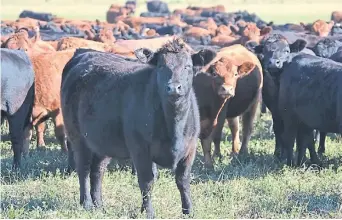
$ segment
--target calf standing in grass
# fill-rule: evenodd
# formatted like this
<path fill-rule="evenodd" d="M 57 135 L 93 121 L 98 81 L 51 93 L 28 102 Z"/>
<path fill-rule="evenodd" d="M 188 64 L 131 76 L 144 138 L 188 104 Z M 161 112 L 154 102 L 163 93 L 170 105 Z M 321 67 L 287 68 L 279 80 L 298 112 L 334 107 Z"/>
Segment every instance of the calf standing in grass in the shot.
<path fill-rule="evenodd" d="M 326 59 L 310 55 L 302 54 L 293 58 L 289 64 L 285 65 L 281 73 L 280 79 L 279 98 L 279 106 L 280 114 L 284 123 L 284 131 L 282 135 L 283 144 L 287 151 L 287 161 L 288 165 L 292 164 L 292 157 L 294 141 L 299 131 L 302 146 L 299 146 L 298 164 L 304 156 L 305 146 L 313 145 L 313 128 L 323 132 L 339 133 L 342 134 L 342 64 Z"/>
<path fill-rule="evenodd" d="M 183 214 L 189 214 L 191 209 L 190 186 L 190 172 L 195 155 L 198 135 L 200 131 L 199 113 L 196 99 L 192 86 L 194 74 L 194 67 L 203 66 L 212 60 L 215 55 L 212 51 L 204 50 L 192 55 L 187 50 L 184 44 L 178 38 L 171 42 L 167 43 L 155 53 L 147 49 L 136 49 L 136 55 L 141 62 L 135 62 L 116 55 L 84 49 L 76 50 L 75 55 L 64 68 L 62 79 L 61 100 L 66 130 L 74 154 L 80 186 L 80 201 L 84 207 L 101 206 L 102 202 L 101 186 L 104 171 L 111 157 L 131 158 L 137 170 L 138 180 L 143 199 L 141 211 L 147 211 L 147 217 L 153 217 L 154 213 L 151 202 L 151 190 L 154 178 L 154 163 L 175 170 L 176 183 L 181 195 Z"/>
<path fill-rule="evenodd" d="M 313 128 L 323 132 L 341 133 L 342 124 L 341 117 L 342 96 L 341 89 L 342 70 L 341 65 L 330 60 L 302 53 L 297 53 L 303 50 L 306 44 L 305 40 L 298 40 L 291 44 L 281 35 L 272 35 L 266 40 L 264 44 L 256 47 L 254 49 L 262 61 L 265 72 L 269 73 L 274 83 L 274 87 L 275 98 L 265 100 L 266 105 L 270 105 L 270 109 L 272 113 L 274 121 L 274 126 L 278 127 L 276 137 L 281 140 L 282 146 L 286 151 L 287 163 L 292 165 L 292 158 L 294 141 L 297 137 L 298 153 L 298 165 L 302 163 L 306 147 L 310 148 L 309 149 L 312 162 L 319 163 L 314 147 L 313 138 Z"/>
<path fill-rule="evenodd" d="M 14 153 L 13 168 L 19 168 L 21 161 L 21 154 L 28 152 L 30 137 L 30 132 L 31 124 L 30 120 L 31 116 L 34 99 L 34 74 L 32 65 L 28 57 L 24 51 L 16 50 L 2 49 L 0 50 L 1 64 L 1 125 L 5 116 L 8 119 L 10 136 L 11 138 L 12 148 Z"/>
<path fill-rule="evenodd" d="M 220 148 L 221 131 L 228 112 L 230 117 L 229 124 L 232 134 L 233 143 L 232 151 L 238 154 L 240 147 L 238 116 L 245 112 L 249 115 L 251 110 L 255 111 L 254 105 L 257 105 L 258 98 L 261 90 L 260 86 L 262 83 L 261 66 L 256 56 L 240 45 L 235 45 L 230 47 L 221 49 L 210 63 L 203 68 L 201 73 L 197 74 L 194 81 L 194 86 L 199 105 L 201 120 L 201 132 L 200 137 L 204 155 L 205 165 L 210 168 L 213 167 L 211 155 L 211 145 L 215 132 L 220 136 L 218 139 L 215 139 L 215 148 L 214 155 L 221 157 Z M 243 148 L 246 150 L 250 134 L 253 121 L 253 117 L 244 118 L 244 137 Z M 230 104 L 230 99 L 233 99 L 237 95 L 234 106 Z M 239 89 L 237 94 L 235 90 L 239 81 Z M 245 82 L 244 77 L 248 78 Z"/>

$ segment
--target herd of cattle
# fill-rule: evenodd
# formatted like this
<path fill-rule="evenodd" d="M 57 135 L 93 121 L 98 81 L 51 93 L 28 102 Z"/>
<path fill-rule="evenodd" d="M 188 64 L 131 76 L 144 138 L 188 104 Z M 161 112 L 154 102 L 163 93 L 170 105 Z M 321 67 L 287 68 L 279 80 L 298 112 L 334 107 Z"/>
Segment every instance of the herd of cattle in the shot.
<path fill-rule="evenodd" d="M 320 133 L 319 153 L 324 153 L 326 133 L 342 134 L 342 12 L 333 12 L 329 22 L 318 20 L 311 24 L 291 24 L 277 25 L 265 22 L 254 14 L 243 12 L 227 13 L 223 5 L 212 7 L 190 7 L 170 12 L 167 4 L 161 1 L 152 0 L 147 3 L 148 12 L 141 13 L 139 17 L 134 16 L 136 1 L 127 1 L 125 6 L 111 5 L 107 13 L 107 22 L 63 19 L 48 13 L 22 12 L 17 21 L 1 21 L 1 123 L 7 118 L 14 156 L 13 167 L 20 168 L 21 155 L 27 155 L 33 127 L 37 135 L 37 148 L 45 147 L 44 134 L 46 119 L 53 118 L 55 133 L 63 151 L 68 152 L 68 171 L 76 170 L 79 177 L 81 203 L 86 208 L 102 206 L 101 186 L 104 171 L 111 157 L 132 158 L 132 170 L 137 173 L 143 198 L 142 211 L 146 210 L 147 217 L 154 217 L 150 191 L 154 180 L 157 176 L 157 165 L 175 170 L 176 183 L 181 196 L 183 214 L 188 214 L 191 209 L 190 186 L 190 173 L 196 150 L 198 137 L 201 142 L 206 167 L 213 167 L 213 157 L 222 157 L 220 150 L 221 133 L 226 118 L 232 134 L 232 153 L 247 154 L 257 109 L 260 103 L 268 108 L 272 115 L 275 138 L 275 157 L 286 159 L 288 165 L 293 165 L 293 147 L 296 140 L 298 154 L 297 165 L 301 165 L 304 160 L 305 151 L 309 148 L 311 163 L 321 164 L 315 149 L 314 129 Z M 242 143 L 240 148 L 239 129 L 239 120 L 242 116 Z M 211 151 L 212 141 L 215 147 L 212 156 Z"/>

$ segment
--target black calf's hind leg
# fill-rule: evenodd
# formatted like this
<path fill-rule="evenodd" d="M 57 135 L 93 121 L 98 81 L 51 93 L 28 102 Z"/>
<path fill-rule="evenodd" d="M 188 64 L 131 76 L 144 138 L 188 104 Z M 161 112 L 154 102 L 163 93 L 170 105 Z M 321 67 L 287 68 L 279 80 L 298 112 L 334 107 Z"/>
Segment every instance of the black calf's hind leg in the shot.
<path fill-rule="evenodd" d="M 102 183 L 104 172 L 106 168 L 109 163 L 111 158 L 109 157 L 97 156 L 99 155 L 94 154 L 93 157 L 91 167 L 90 176 L 90 180 L 91 188 L 90 193 L 92 198 L 93 204 L 97 207 L 101 207 L 102 205 Z"/>
<path fill-rule="evenodd" d="M 297 136 L 297 143 L 299 150 L 300 153 L 298 155 L 297 165 L 300 166 L 304 162 L 304 158 L 307 147 L 308 148 L 310 153 L 311 162 L 316 164 L 320 164 L 317 154 L 315 150 L 315 146 L 314 135 L 313 129 L 310 128 L 304 125 L 301 125 Z"/>
<path fill-rule="evenodd" d="M 77 145 L 80 145 L 74 147 L 74 152 L 76 165 L 76 169 L 78 174 L 80 187 L 80 203 L 87 210 L 93 207 L 93 204 L 92 199 L 90 193 L 90 168 L 92 161 L 92 152 L 86 147 L 84 142 L 80 141 Z M 72 141 L 73 146 L 77 144 L 73 142 Z"/>
<path fill-rule="evenodd" d="M 284 130 L 281 136 L 282 145 L 286 151 L 287 163 L 288 166 L 293 166 L 293 149 L 295 140 L 297 135 L 297 131 L 298 129 L 297 124 L 294 124 L 292 119 L 285 120 L 284 118 Z"/>
<path fill-rule="evenodd" d="M 14 151 L 13 163 L 12 168 L 15 169 L 19 169 L 21 165 L 21 157 L 23 148 L 24 134 L 24 120 L 20 114 L 17 114 L 18 112 L 14 115 L 8 118 L 9 124 L 9 131 L 11 139 L 12 147 L 13 153 Z"/>
<path fill-rule="evenodd" d="M 73 150 L 71 146 L 71 142 L 69 141 L 67 141 L 68 155 L 68 162 L 67 173 L 70 174 L 75 170 L 75 160 Z"/>
<path fill-rule="evenodd" d="M 196 151 L 196 141 L 192 141 L 190 146 L 188 146 L 189 152 L 189 154 L 178 163 L 175 176 L 176 176 L 176 184 L 181 196 L 182 206 L 182 210 L 183 214 L 190 214 L 192 208 L 192 204 L 190 190 L 190 174 L 192 165 L 195 157 Z"/>

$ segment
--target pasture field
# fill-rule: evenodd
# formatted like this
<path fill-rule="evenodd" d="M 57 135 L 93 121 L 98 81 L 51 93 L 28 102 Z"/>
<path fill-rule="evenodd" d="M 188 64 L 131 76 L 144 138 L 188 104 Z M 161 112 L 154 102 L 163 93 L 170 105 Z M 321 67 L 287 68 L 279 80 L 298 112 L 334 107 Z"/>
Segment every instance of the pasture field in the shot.
<path fill-rule="evenodd" d="M 267 130 L 271 122 L 271 115 L 263 115 L 255 124 L 255 131 L 250 145 L 250 155 L 245 158 L 237 158 L 228 156 L 231 146 L 229 130 L 225 128 L 226 139 L 221 146 L 225 156 L 222 162 L 216 162 L 215 171 L 208 171 L 203 168 L 202 148 L 198 146 L 198 153 L 193 167 L 191 189 L 194 207 L 194 218 L 342 218 L 342 146 L 333 135 L 327 138 L 326 154 L 323 159 L 324 167 L 321 171 L 314 167 L 289 168 L 284 166 L 273 158 L 274 142 L 274 135 Z M 1 142 L 1 218 L 145 218 L 145 214 L 140 214 L 141 197 L 136 176 L 131 176 L 129 163 L 125 161 L 120 162 L 113 160 L 105 174 L 103 188 L 105 209 L 86 211 L 79 205 L 79 188 L 77 176 L 74 172 L 71 176 L 66 175 L 64 170 L 67 163 L 67 156 L 61 152 L 54 135 L 51 122 L 46 133 L 47 147 L 46 151 L 39 151 L 35 149 L 35 136 L 33 139 L 29 157 L 23 160 L 23 171 L 19 174 L 12 174 L 10 170 L 13 156 L 9 141 Z M 153 189 L 152 200 L 158 218 L 182 218 L 180 196 L 172 173 L 168 170 L 159 170 L 160 176 Z M 6 128 L 2 127 L 2 132 L 7 133 Z"/>
<path fill-rule="evenodd" d="M 288 168 L 273 157 L 274 145 L 274 135 L 269 130 L 272 116 L 268 113 L 256 119 L 252 140 L 249 145 L 250 155 L 244 158 L 229 156 L 231 149 L 230 130 L 224 127 L 224 140 L 221 144 L 224 160 L 216 162 L 214 171 L 204 169 L 202 153 L 200 145 L 192 171 L 192 179 L 191 190 L 194 208 L 192 218 L 331 218 L 342 219 L 342 142 L 337 140 L 333 134 L 327 137 L 322 169 L 305 165 L 299 168 Z M 53 124 L 49 121 L 45 137 L 47 150 L 37 150 L 35 134 L 31 143 L 30 155 L 22 161 L 22 169 L 20 173 L 12 173 L 11 168 L 13 154 L 9 140 L 0 142 L 1 158 L 1 196 L 0 200 L 1 218 L 145 218 L 145 213 L 140 214 L 141 198 L 136 176 L 131 175 L 129 161 L 118 161 L 113 159 L 104 177 L 103 188 L 104 208 L 85 211 L 79 204 L 79 185 L 76 173 L 66 175 L 67 155 L 62 152 L 54 136 Z M 332 11 L 342 9 L 342 0 L 199 0 L 164 0 L 169 3 L 170 9 L 183 8 L 189 5 L 206 6 L 217 4 L 225 4 L 228 11 L 246 10 L 255 13 L 265 20 L 277 23 L 298 22 L 312 22 L 317 19 L 329 20 Z M 16 19 L 21 11 L 25 9 L 41 12 L 50 12 L 64 18 L 92 20 L 96 19 L 105 20 L 106 11 L 112 3 L 124 3 L 124 0 L 1 0 L 1 20 Z M 155 209 L 157 218 L 189 218 L 181 214 L 181 201 L 172 171 L 159 169 L 159 180 L 153 185 L 152 202 Z M 137 14 L 146 10 L 145 1 L 138 0 Z M 2 125 L 1 134 L 7 134 L 9 129 Z"/>

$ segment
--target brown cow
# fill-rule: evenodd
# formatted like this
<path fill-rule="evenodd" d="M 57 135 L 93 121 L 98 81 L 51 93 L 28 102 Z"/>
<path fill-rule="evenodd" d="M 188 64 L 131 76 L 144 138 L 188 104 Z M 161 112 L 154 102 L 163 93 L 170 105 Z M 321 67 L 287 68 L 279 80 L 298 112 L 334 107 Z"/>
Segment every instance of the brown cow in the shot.
<path fill-rule="evenodd" d="M 328 23 L 325 21 L 318 19 L 320 20 L 316 20 L 313 24 L 304 25 L 302 22 L 301 24 L 305 29 L 309 31 L 318 36 L 323 37 L 327 37 L 331 31 L 332 27 L 333 27 L 335 22 L 333 21 L 331 21 Z"/>
<path fill-rule="evenodd" d="M 166 36 L 162 37 L 161 37 L 150 39 L 132 40 L 117 40 L 115 44 L 116 46 L 120 46 L 129 50 L 134 51 L 137 49 L 145 47 L 145 48 L 149 48 L 151 50 L 156 50 L 158 49 L 167 42 L 172 40 L 175 37 L 171 36 L 164 37 Z"/>
<path fill-rule="evenodd" d="M 35 98 L 32 115 L 33 124 L 36 128 L 37 138 L 37 148 L 41 148 L 45 146 L 44 135 L 45 125 L 44 121 L 51 117 L 54 123 L 55 129 L 55 135 L 61 146 L 63 151 L 67 151 L 67 146 L 64 129 L 64 123 L 60 103 L 60 92 L 62 72 L 65 65 L 71 58 L 76 50 L 72 49 L 68 50 L 46 53 L 36 54 L 30 57 L 32 62 L 35 73 Z"/>
<path fill-rule="evenodd" d="M 272 28 L 270 27 L 265 27 L 261 30 L 257 27 L 255 23 L 247 22 L 245 26 L 244 27 L 240 27 L 238 31 L 235 26 L 233 26 L 232 24 L 231 29 L 235 34 L 240 36 L 241 37 L 236 40 L 225 45 L 227 46 L 238 44 L 244 45 L 247 43 L 245 42 L 251 41 L 260 42 L 263 37 L 272 31 Z"/>
<path fill-rule="evenodd" d="M 232 42 L 237 42 L 237 39 L 234 37 L 227 35 L 223 35 L 221 34 L 217 36 L 212 38 L 211 41 L 211 45 L 217 45 L 215 46 L 225 47 L 223 46 L 228 45 Z"/>
<path fill-rule="evenodd" d="M 185 36 L 189 36 L 199 39 L 202 37 L 213 35 L 211 34 L 213 33 L 208 30 L 200 27 L 194 27 L 190 26 L 185 32 L 184 34 Z"/>
<path fill-rule="evenodd" d="M 205 128 L 201 132 L 201 138 L 205 161 L 205 164 L 208 168 L 213 166 L 211 155 L 211 143 L 214 139 L 215 148 L 214 155 L 221 157 L 220 148 L 220 140 L 225 117 L 227 119 L 232 135 L 232 153 L 238 153 L 240 149 L 239 128 L 239 116 L 242 115 L 243 125 L 243 141 L 241 147 L 241 153 L 248 153 L 248 144 L 251 137 L 254 119 L 261 95 L 263 81 L 262 68 L 258 58 L 244 47 L 240 45 L 233 45 L 233 46 L 222 48 L 212 62 L 203 68 L 203 72 L 210 76 L 216 76 L 214 81 L 210 80 L 206 80 L 208 89 L 216 88 L 216 96 L 210 95 L 214 93 L 203 90 L 196 90 L 199 102 L 201 118 L 201 128 Z M 232 96 L 226 103 L 224 99 L 218 95 L 227 93 Z M 218 114 L 220 109 L 222 113 Z"/>
<path fill-rule="evenodd" d="M 213 18 L 208 18 L 207 21 L 201 21 L 199 24 L 199 26 L 206 29 L 210 31 L 211 35 L 214 36 L 216 35 L 216 31 L 218 28 L 217 24 L 216 23 Z"/>
<path fill-rule="evenodd" d="M 81 48 L 87 48 L 96 50 L 100 51 L 113 53 L 128 57 L 135 58 L 134 51 L 128 47 L 124 46 L 125 45 L 120 45 L 120 41 L 116 41 L 118 42 L 114 44 L 108 44 L 100 42 L 97 42 L 89 40 L 78 38 L 70 37 L 66 37 L 59 40 L 57 48 L 59 51 L 74 48 L 72 49 Z"/>
<path fill-rule="evenodd" d="M 14 49 L 24 49 L 25 51 L 29 51 L 29 53 L 33 53 L 52 52 L 56 50 L 48 43 L 41 40 L 40 40 L 39 36 L 37 37 L 32 38 L 28 38 L 28 32 L 23 29 L 21 29 L 21 31 L 16 33 L 12 35 L 3 43 L 1 47 L 5 48 Z"/>

